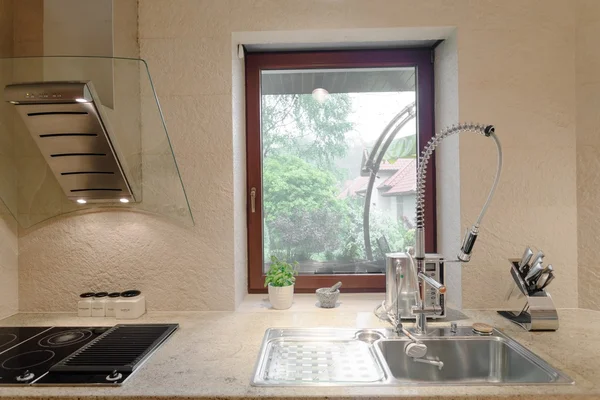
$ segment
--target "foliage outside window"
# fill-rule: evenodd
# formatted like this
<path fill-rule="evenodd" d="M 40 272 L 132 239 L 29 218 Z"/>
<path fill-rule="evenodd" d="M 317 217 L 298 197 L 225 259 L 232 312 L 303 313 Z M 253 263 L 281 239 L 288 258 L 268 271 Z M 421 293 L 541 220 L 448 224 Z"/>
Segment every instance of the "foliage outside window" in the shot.
<path fill-rule="evenodd" d="M 279 95 L 263 95 L 261 108 L 263 147 L 263 180 L 265 229 L 264 250 L 265 263 L 271 255 L 299 262 L 308 260 L 322 262 L 327 261 L 354 262 L 366 259 L 363 237 L 363 213 L 364 199 L 360 197 L 338 198 L 348 174 L 335 163 L 346 156 L 350 146 L 347 136 L 354 128 L 349 115 L 353 111 L 351 94 L 329 94 L 327 101 L 321 102 L 309 94 Z M 414 244 L 414 234 L 413 221 L 403 221 L 374 209 L 371 213 L 371 244 L 380 260 L 385 256 L 378 247 L 377 238 L 385 237 L 391 249 L 402 250 Z M 396 155 L 415 158 L 416 136 L 408 136 L 408 140 L 396 140 L 385 161 L 395 161 Z M 414 148 L 406 150 L 407 143 Z"/>

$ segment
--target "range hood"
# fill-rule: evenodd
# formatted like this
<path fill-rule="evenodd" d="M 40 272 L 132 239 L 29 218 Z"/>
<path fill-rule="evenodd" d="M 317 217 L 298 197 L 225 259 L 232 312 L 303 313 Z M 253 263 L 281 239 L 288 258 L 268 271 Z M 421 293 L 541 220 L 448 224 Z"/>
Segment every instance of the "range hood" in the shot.
<path fill-rule="evenodd" d="M 7 85 L 4 91 L 4 99 L 14 105 L 61 187 L 68 199 L 80 203 L 116 202 L 127 203 L 137 201 L 124 170 L 123 163 L 111 134 L 107 118 L 103 114 L 102 105 L 91 81 L 64 81 L 15 84 Z"/>
<path fill-rule="evenodd" d="M 147 63 L 140 59 L 108 57 L 47 56 L 0 58 L 0 136 L 0 213 L 9 212 L 22 228 L 28 229 L 59 216 L 78 216 L 89 215 L 102 219 L 101 212 L 134 212 L 167 218 L 187 226 L 194 226 L 194 221 L 171 141 Z M 119 217 L 130 218 L 122 213 Z"/>

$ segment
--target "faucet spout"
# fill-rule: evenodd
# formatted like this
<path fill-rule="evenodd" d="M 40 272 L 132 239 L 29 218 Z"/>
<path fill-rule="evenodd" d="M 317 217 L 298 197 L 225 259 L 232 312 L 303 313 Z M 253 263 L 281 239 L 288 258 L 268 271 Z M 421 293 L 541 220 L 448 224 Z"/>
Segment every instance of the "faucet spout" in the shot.
<path fill-rule="evenodd" d="M 441 361 L 437 357 L 433 360 L 420 358 L 413 358 L 413 361 L 427 364 L 435 366 L 440 370 L 444 367 L 444 363 Z"/>

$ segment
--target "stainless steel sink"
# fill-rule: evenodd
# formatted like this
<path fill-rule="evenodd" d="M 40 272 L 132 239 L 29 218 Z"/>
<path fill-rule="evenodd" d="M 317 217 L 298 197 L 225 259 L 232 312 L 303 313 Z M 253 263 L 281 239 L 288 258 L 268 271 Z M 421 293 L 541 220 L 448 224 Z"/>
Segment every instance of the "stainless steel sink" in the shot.
<path fill-rule="evenodd" d="M 572 380 L 511 338 L 496 330 L 489 336 L 482 336 L 465 327 L 459 329 L 454 333 L 447 329 L 438 329 L 419 339 L 429 348 L 425 360 L 438 360 L 443 362 L 443 367 L 418 362 L 405 355 L 404 348 L 409 341 L 405 338 L 396 336 L 390 329 L 372 330 L 338 329 L 268 329 L 265 335 L 251 384 L 258 386 L 327 386 L 346 385 L 375 386 L 430 385 L 531 385 L 554 384 L 573 384 Z"/>
<path fill-rule="evenodd" d="M 490 337 L 448 338 L 427 339 L 421 341 L 428 346 L 428 354 L 425 358 L 441 360 L 445 365 L 440 369 L 430 365 L 417 362 L 405 355 L 404 350 L 407 340 L 380 340 L 377 345 L 395 383 L 400 384 L 416 384 L 420 383 L 435 384 L 458 384 L 462 385 L 471 384 L 476 385 L 489 384 L 498 385 L 502 384 L 511 385 L 561 383 L 571 383 L 570 379 L 513 340 L 495 336 Z"/>

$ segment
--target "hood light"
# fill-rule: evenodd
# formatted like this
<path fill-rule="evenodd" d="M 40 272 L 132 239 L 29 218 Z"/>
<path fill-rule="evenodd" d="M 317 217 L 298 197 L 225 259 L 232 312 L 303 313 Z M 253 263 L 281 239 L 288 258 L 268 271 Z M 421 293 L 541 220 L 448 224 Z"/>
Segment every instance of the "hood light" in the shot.
<path fill-rule="evenodd" d="M 88 103 L 89 101 L 84 98 L 76 98 L 75 101 L 79 103 Z"/>
<path fill-rule="evenodd" d="M 125 198 L 121 198 L 120 201 L 122 203 L 129 203 L 129 199 Z"/>
<path fill-rule="evenodd" d="M 86 204 L 87 202 L 86 200 L 82 199 L 77 199 L 77 203 L 82 204 Z"/>

